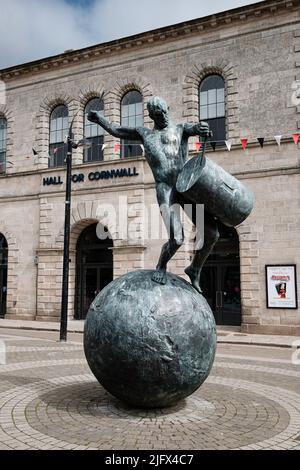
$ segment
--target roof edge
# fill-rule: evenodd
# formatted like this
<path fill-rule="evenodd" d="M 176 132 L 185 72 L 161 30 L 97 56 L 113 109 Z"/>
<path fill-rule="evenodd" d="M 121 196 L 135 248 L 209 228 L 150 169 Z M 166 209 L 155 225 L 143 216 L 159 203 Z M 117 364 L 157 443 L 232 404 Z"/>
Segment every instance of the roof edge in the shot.
<path fill-rule="evenodd" d="M 10 67 L 4 69 L 0 69 L 0 79 L 16 77 L 31 72 L 38 72 L 60 66 L 74 64 L 80 60 L 84 60 L 114 52 L 118 52 L 147 44 L 161 41 L 199 32 L 218 27 L 225 21 L 225 25 L 229 25 L 234 21 L 244 21 L 252 17 L 260 17 L 264 14 L 269 13 L 279 13 L 284 9 L 290 9 L 297 6 L 296 0 L 266 0 L 251 4 L 183 22 L 170 25 L 114 40 L 98 44 L 75 50 L 71 50 L 60 54 L 39 59 Z"/>

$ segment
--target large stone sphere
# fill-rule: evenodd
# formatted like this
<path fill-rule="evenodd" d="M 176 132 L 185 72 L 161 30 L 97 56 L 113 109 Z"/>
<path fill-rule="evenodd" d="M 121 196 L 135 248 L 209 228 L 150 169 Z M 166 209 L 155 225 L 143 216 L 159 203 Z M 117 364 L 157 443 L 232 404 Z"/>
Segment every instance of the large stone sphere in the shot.
<path fill-rule="evenodd" d="M 168 273 L 165 286 L 151 280 L 154 271 L 146 270 L 128 273 L 114 281 L 101 291 L 91 306 L 85 323 L 84 340 L 85 355 L 92 372 L 105 389 L 117 398 L 134 406 L 143 407 L 163 407 L 172 405 L 196 391 L 209 375 L 214 360 L 216 347 L 216 326 L 212 312 L 204 297 L 197 292 L 190 284 L 178 276 Z"/>

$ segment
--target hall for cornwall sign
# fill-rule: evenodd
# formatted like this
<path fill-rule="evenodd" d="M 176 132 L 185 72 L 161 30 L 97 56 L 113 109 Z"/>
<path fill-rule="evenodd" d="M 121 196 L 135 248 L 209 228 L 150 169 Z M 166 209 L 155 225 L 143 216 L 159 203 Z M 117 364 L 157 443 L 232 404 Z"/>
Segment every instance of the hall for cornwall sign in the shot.
<path fill-rule="evenodd" d="M 107 180 L 128 177 L 135 177 L 139 176 L 136 167 L 132 168 L 125 168 L 119 169 L 90 172 L 87 176 L 81 173 L 72 175 L 72 182 L 76 184 L 77 183 L 83 183 L 87 180 L 93 182 L 91 181 Z M 61 176 L 53 176 L 49 177 L 43 177 L 43 186 L 62 185 L 64 182 Z"/>

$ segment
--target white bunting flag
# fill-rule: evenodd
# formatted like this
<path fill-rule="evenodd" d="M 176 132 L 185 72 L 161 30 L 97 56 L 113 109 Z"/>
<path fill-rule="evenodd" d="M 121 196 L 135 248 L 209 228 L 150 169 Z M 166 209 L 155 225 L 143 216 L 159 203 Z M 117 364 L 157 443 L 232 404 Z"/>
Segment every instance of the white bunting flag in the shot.
<path fill-rule="evenodd" d="M 275 136 L 274 136 L 277 143 L 280 148 L 281 143 L 282 135 L 277 135 Z"/>
<path fill-rule="evenodd" d="M 226 146 L 229 152 L 230 151 L 231 151 L 232 144 L 231 141 L 225 141 Z"/>
<path fill-rule="evenodd" d="M 145 150 L 144 145 L 141 144 L 140 146 L 142 150 L 143 156 L 145 155 Z"/>
<path fill-rule="evenodd" d="M 107 144 L 103 144 L 102 147 L 102 151 L 104 151 L 107 146 Z"/>

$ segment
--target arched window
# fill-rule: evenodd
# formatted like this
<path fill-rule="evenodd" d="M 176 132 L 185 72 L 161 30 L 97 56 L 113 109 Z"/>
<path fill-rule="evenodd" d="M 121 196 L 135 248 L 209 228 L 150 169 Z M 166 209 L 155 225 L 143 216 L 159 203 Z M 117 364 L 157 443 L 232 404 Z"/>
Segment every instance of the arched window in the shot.
<path fill-rule="evenodd" d="M 69 125 L 68 108 L 64 105 L 58 105 L 52 112 L 50 118 L 50 134 L 49 157 L 50 155 L 49 163 L 49 167 L 58 167 L 63 166 L 67 155 L 67 144 L 64 143 L 65 137 L 69 131 Z"/>
<path fill-rule="evenodd" d="M 6 156 L 7 136 L 7 122 L 5 118 L 0 118 L 0 174 L 5 174 L 6 170 Z"/>
<path fill-rule="evenodd" d="M 102 127 L 89 121 L 88 119 L 88 115 L 91 110 L 97 111 L 104 116 L 104 101 L 98 98 L 92 98 L 87 104 L 85 108 L 84 133 L 84 137 L 88 140 L 91 145 L 91 147 L 84 149 L 84 162 L 98 161 L 103 160 L 103 151 L 102 149 L 104 141 L 104 131 Z"/>
<path fill-rule="evenodd" d="M 125 127 L 134 127 L 143 126 L 144 122 L 143 115 L 143 99 L 142 94 L 135 90 L 130 91 L 123 97 L 121 105 L 121 125 Z M 132 140 L 122 140 L 121 145 L 121 158 L 142 156 L 141 142 Z"/>
<path fill-rule="evenodd" d="M 216 146 L 224 145 L 224 141 L 226 140 L 225 106 L 225 83 L 223 78 L 219 75 L 210 75 L 203 79 L 200 85 L 199 90 L 200 116 L 200 120 L 208 122 L 213 133 L 212 141 L 218 141 Z"/>

